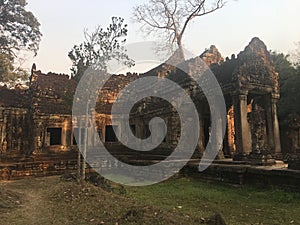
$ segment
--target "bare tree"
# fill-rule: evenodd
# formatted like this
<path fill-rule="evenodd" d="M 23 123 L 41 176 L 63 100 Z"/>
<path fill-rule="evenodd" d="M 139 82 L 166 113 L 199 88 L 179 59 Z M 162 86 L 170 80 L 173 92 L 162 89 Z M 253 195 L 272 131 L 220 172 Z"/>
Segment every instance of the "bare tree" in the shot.
<path fill-rule="evenodd" d="M 183 46 L 182 42 L 183 36 L 190 22 L 194 19 L 211 13 L 223 7 L 225 3 L 223 0 L 149 0 L 149 2 L 138 6 L 134 7 L 134 11 L 133 18 L 135 22 L 142 24 L 141 29 L 147 35 L 155 35 L 162 39 L 164 45 L 173 50 L 174 46 L 177 46 L 183 58 L 184 58 L 183 50 Z"/>

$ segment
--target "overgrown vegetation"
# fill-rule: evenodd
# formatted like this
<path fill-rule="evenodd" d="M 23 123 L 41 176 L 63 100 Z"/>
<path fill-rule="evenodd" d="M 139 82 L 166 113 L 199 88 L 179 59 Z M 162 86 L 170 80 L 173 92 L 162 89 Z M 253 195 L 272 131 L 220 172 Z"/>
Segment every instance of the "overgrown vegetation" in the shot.
<path fill-rule="evenodd" d="M 290 60 L 289 56 L 282 53 L 271 52 L 271 56 L 274 63 L 275 69 L 279 74 L 279 81 L 281 97 L 278 103 L 278 112 L 280 124 L 284 126 L 288 121 L 288 116 L 291 114 L 296 114 L 300 117 L 300 101 L 299 103 L 300 95 L 299 89 L 300 85 L 300 64 L 298 63 L 293 64 Z M 300 56 L 298 55 L 296 62 L 299 62 Z"/>

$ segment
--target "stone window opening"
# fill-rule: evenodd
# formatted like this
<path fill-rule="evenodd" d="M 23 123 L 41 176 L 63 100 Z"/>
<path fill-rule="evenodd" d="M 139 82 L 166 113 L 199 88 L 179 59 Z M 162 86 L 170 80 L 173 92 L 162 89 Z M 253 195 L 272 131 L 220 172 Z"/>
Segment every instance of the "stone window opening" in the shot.
<path fill-rule="evenodd" d="M 118 126 L 107 125 L 105 128 L 105 142 L 115 142 L 119 141 L 117 139 L 117 137 L 114 130 L 117 130 L 118 128 Z"/>
<path fill-rule="evenodd" d="M 47 128 L 47 134 L 49 135 L 47 135 L 49 139 L 49 144 L 50 146 L 57 145 L 62 145 L 62 128 Z"/>

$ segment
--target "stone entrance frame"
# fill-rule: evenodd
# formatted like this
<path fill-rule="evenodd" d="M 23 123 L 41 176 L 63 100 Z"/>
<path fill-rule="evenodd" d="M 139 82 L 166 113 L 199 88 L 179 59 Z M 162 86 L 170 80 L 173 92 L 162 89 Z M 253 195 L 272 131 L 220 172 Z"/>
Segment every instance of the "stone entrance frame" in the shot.
<path fill-rule="evenodd" d="M 256 145 L 259 139 L 265 139 L 261 145 L 261 150 L 267 151 L 274 157 L 281 157 L 281 150 L 278 119 L 277 116 L 277 103 L 280 97 L 278 79 L 278 74 L 275 70 L 268 50 L 265 44 L 259 38 L 253 38 L 245 50 L 239 53 L 236 58 L 233 54 L 230 60 L 228 57 L 225 62 L 214 45 L 204 52 L 200 57 L 210 68 L 215 75 L 222 89 L 228 113 L 227 120 L 227 127 L 223 146 L 218 157 L 230 156 L 235 160 L 247 160 L 250 154 L 257 150 Z M 181 72 L 167 65 L 164 64 L 156 68 L 157 73 L 155 75 L 179 81 L 178 84 L 184 88 L 190 93 L 194 100 L 199 114 L 200 133 L 197 150 L 201 155 L 205 149 L 210 133 L 210 110 L 205 97 L 201 91 L 193 93 L 190 89 L 190 81 L 183 76 Z M 147 105 L 141 113 L 138 106 L 134 112 L 133 110 L 132 119 L 137 128 L 144 127 L 144 123 L 150 118 L 157 116 L 169 121 L 168 125 L 168 129 L 176 132 L 180 124 L 175 112 L 168 106 L 161 101 L 156 101 L 152 99 L 140 102 L 140 107 Z M 201 66 L 199 63 L 199 56 L 184 63 L 192 73 L 201 72 Z M 167 136 L 167 145 L 177 145 L 180 135 L 170 136 Z M 258 123 L 254 120 L 255 106 L 261 109 L 261 119 Z M 256 123 L 260 125 L 260 137 L 258 137 L 258 131 Z M 151 101 L 155 101 L 156 107 L 150 105 Z M 150 72 L 144 76 L 150 75 L 154 75 Z"/>
<path fill-rule="evenodd" d="M 264 131 L 261 131 L 264 136 L 264 146 L 259 147 L 270 152 L 275 157 L 281 157 L 281 149 L 279 127 L 277 112 L 277 103 L 280 98 L 278 80 L 278 74 L 275 70 L 268 51 L 264 43 L 257 38 L 254 38 L 241 54 L 240 53 L 235 61 L 236 67 L 233 73 L 232 79 L 233 83 L 232 90 L 229 91 L 232 97 L 232 102 L 234 118 L 234 142 L 236 149 L 234 157 L 235 160 L 245 160 L 249 154 L 256 150 L 258 144 L 256 139 L 258 135 L 255 130 L 255 117 L 260 116 L 261 121 L 260 125 Z M 254 115 L 253 114 L 257 113 L 255 108 L 260 107 L 260 114 Z"/>

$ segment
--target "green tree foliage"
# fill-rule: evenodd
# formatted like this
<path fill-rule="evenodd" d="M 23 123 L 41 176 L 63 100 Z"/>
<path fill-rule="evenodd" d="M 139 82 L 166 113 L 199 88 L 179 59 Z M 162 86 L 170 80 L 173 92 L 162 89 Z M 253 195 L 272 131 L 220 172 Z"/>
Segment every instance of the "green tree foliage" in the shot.
<path fill-rule="evenodd" d="M 97 68 L 106 71 L 107 69 L 107 64 L 110 60 L 114 59 L 128 66 L 134 65 L 134 63 L 128 56 L 124 47 L 128 30 L 127 29 L 127 24 L 124 24 L 124 19 L 119 17 L 112 17 L 112 21 L 106 29 L 104 29 L 99 25 L 94 32 L 88 34 L 87 30 L 84 31 L 85 41 L 79 45 L 75 45 L 69 53 L 68 55 L 72 63 L 72 78 L 79 82 L 88 67 L 91 66 L 96 65 Z M 78 181 L 85 180 L 85 172 L 86 164 L 84 159 L 81 165 L 81 153 L 82 152 L 78 151 L 77 171 L 77 175 Z M 79 140 L 79 146 L 82 142 L 84 144 L 84 148 L 83 155 L 87 154 L 86 153 L 87 130 L 85 130 L 83 140 Z M 86 110 L 86 116 L 85 127 L 88 123 L 87 119 L 88 117 L 88 113 Z M 78 137 L 81 137 L 80 133 Z M 87 106 L 89 103 L 87 101 Z"/>
<path fill-rule="evenodd" d="M 300 84 L 300 66 L 296 67 L 291 63 L 289 59 L 289 55 L 286 55 L 282 53 L 272 52 L 270 53 L 274 63 L 275 69 L 279 74 L 279 81 L 281 93 L 281 98 L 278 104 L 279 118 L 282 125 L 284 125 L 288 118 L 288 114 L 296 114 L 300 115 L 300 94 L 299 90 Z"/>
<path fill-rule="evenodd" d="M 19 58 L 17 56 L 19 52 L 24 50 L 28 51 L 32 51 L 36 56 L 39 46 L 40 41 L 42 35 L 40 31 L 40 25 L 38 21 L 31 12 L 26 10 L 25 8 L 27 4 L 26 0 L 0 0 L 0 81 L 7 83 L 13 83 L 20 79 L 24 80 L 28 78 L 28 73 L 23 69 L 15 65 L 15 61 Z"/>
<path fill-rule="evenodd" d="M 13 58 L 9 55 L 2 53 L 0 53 L 0 81 L 2 81 L 6 78 L 4 76 L 9 74 L 13 72 L 14 68 L 12 64 L 12 62 Z"/>
<path fill-rule="evenodd" d="M 107 62 L 113 59 L 117 60 L 125 65 L 130 66 L 134 65 L 133 61 L 129 58 L 124 47 L 128 30 L 127 29 L 127 24 L 124 24 L 124 19 L 119 17 L 112 17 L 111 23 L 105 30 L 100 26 L 97 27 L 94 32 L 88 34 L 87 30 L 84 31 L 85 41 L 79 45 L 75 45 L 69 53 L 68 55 L 73 64 L 71 69 L 73 78 L 79 81 L 82 76 L 87 68 L 91 65 L 97 64 L 101 69 L 106 70 Z"/>
<path fill-rule="evenodd" d="M 300 94 L 299 90 L 300 86 L 300 74 L 298 71 L 298 74 L 290 77 L 281 85 L 281 98 L 279 102 L 279 115 L 282 119 L 286 119 L 286 118 L 289 114 L 293 114 L 295 113 L 299 115 L 300 115 Z"/>
<path fill-rule="evenodd" d="M 27 77 L 28 79 L 28 73 L 23 69 L 22 68 L 13 66 L 13 64 L 14 58 L 10 55 L 4 53 L 0 53 L 0 81 L 13 85 L 16 81 L 25 80 Z"/>
<path fill-rule="evenodd" d="M 40 25 L 38 21 L 31 12 L 26 10 L 25 7 L 27 4 L 26 0 L 0 0 L 0 46 L 1 52 L 7 54 L 16 56 L 16 53 L 21 50 L 28 50 L 32 51 L 36 54 L 38 49 L 40 40 L 42 35 L 39 29 Z"/>
<path fill-rule="evenodd" d="M 292 66 L 294 65 L 290 62 L 289 58 L 290 56 L 282 53 L 278 53 L 274 51 L 272 52 L 271 53 L 271 57 L 272 59 L 276 70 L 279 74 L 279 82 L 281 83 L 285 81 L 288 78 L 295 75 L 296 71 L 295 67 Z"/>

